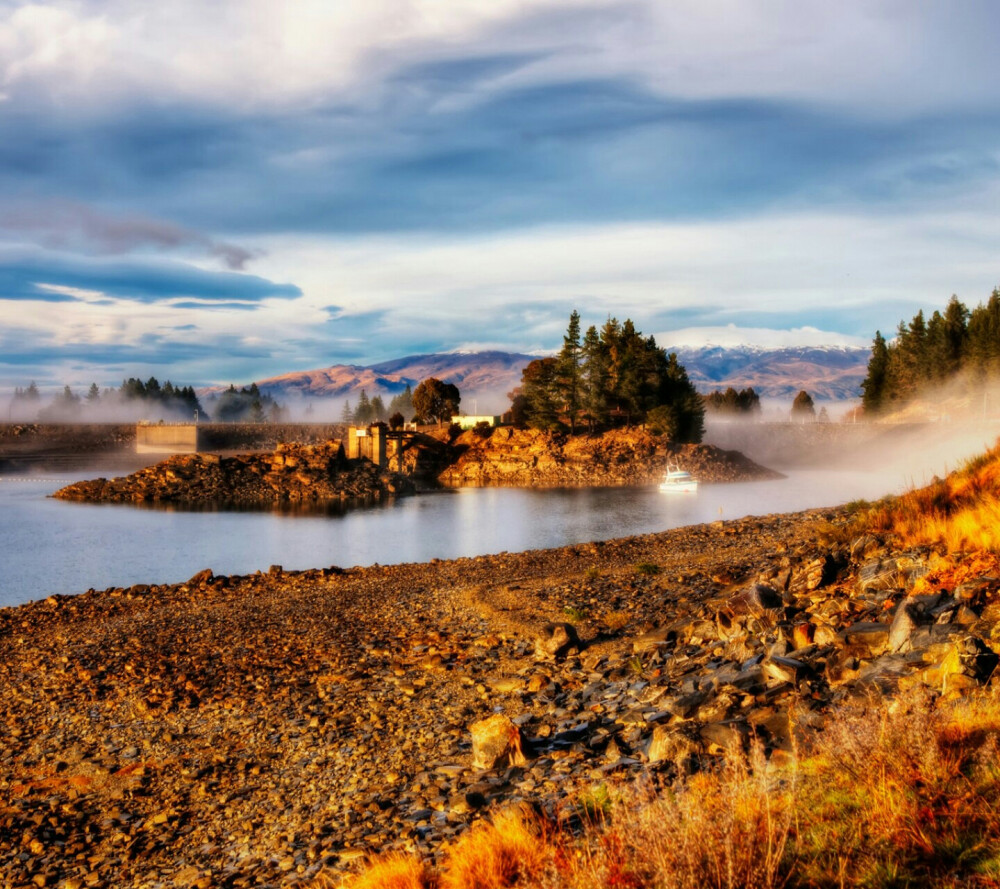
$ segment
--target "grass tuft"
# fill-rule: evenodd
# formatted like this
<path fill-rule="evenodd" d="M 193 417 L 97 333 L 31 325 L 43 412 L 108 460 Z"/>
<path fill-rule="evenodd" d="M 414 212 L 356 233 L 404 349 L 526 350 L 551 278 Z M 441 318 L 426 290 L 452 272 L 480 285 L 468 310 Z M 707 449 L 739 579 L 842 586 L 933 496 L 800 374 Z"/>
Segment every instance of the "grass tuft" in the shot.
<path fill-rule="evenodd" d="M 480 822 L 464 835 L 449 849 L 439 884 L 441 889 L 489 889 L 528 884 L 543 872 L 548 852 L 541 821 L 519 808 L 510 808 L 495 815 L 491 822 Z"/>

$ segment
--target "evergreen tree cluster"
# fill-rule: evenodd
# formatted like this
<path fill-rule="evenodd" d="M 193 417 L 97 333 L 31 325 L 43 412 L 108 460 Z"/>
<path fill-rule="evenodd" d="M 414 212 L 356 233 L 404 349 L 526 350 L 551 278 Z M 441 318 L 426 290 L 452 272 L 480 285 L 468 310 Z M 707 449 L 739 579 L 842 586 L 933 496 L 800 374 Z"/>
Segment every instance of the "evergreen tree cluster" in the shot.
<path fill-rule="evenodd" d="M 220 422 L 247 422 L 251 423 L 282 422 L 286 416 L 285 410 L 271 395 L 261 393 L 255 382 L 248 387 L 244 386 L 237 390 L 233 385 L 219 395 L 213 397 L 210 403 L 214 418 Z"/>
<path fill-rule="evenodd" d="M 123 409 L 140 408 L 140 413 L 155 413 L 163 415 L 192 416 L 196 409 L 204 420 L 207 416 L 192 386 L 176 387 L 168 380 L 162 386 L 154 376 L 145 382 L 133 377 L 124 380 L 118 389 L 107 388 L 102 392 L 96 383 L 92 383 L 84 397 L 77 394 L 67 384 L 45 407 L 40 407 L 42 398 L 36 383 L 32 381 L 26 388 L 16 387 L 11 406 L 11 412 L 37 411 L 37 419 L 44 422 L 73 420 L 118 413 Z"/>
<path fill-rule="evenodd" d="M 862 385 L 864 412 L 876 415 L 917 397 L 922 391 L 965 374 L 971 383 L 996 376 L 1000 369 L 1000 288 L 996 288 L 986 303 L 970 311 L 956 296 L 952 296 L 943 312 L 935 311 L 928 320 L 921 309 L 908 324 L 900 320 L 895 338 L 888 342 L 878 330 L 874 339 L 866 377 Z"/>
<path fill-rule="evenodd" d="M 568 429 L 574 433 L 580 424 L 593 430 L 619 423 L 629 424 L 645 422 L 653 429 L 680 442 L 700 442 L 704 429 L 704 405 L 674 353 L 668 354 L 657 345 L 653 337 L 644 337 L 629 319 L 622 323 L 610 316 L 600 330 L 591 325 L 581 337 L 580 315 L 575 310 L 571 315 L 562 348 L 557 356 L 533 360 L 522 372 L 522 385 L 509 395 L 512 403 L 510 414 L 513 423 L 548 430 Z"/>
<path fill-rule="evenodd" d="M 161 385 L 157 379 L 151 376 L 145 383 L 136 378 L 129 378 L 123 382 L 117 393 L 121 401 L 140 401 L 162 406 L 168 411 L 192 415 L 196 410 L 204 419 L 205 413 L 192 386 L 176 387 L 168 380 Z M 101 400 L 96 384 L 92 384 L 86 400 L 95 404 Z"/>
<path fill-rule="evenodd" d="M 714 414 L 723 415 L 745 416 L 760 414 L 761 408 L 759 396 L 752 387 L 738 391 L 732 387 L 728 387 L 725 391 L 716 390 L 703 397 L 706 410 Z"/>
<path fill-rule="evenodd" d="M 404 391 L 394 396 L 386 407 L 381 395 L 376 395 L 370 398 L 363 388 L 360 392 L 357 405 L 352 407 L 349 400 L 345 401 L 341 417 L 342 422 L 348 425 L 364 426 L 379 422 L 387 422 L 399 415 L 399 426 L 408 418 L 412 418 L 415 414 L 413 399 L 413 391 L 408 383 Z"/>

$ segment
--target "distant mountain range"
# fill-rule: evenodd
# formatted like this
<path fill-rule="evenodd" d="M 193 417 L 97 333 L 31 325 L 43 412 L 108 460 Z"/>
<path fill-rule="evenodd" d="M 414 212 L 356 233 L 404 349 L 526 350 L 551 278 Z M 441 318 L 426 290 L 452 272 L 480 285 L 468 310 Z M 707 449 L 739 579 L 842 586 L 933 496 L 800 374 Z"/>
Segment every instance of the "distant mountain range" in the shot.
<path fill-rule="evenodd" d="M 257 381 L 259 388 L 282 402 L 305 398 L 355 402 L 363 389 L 369 397 L 379 394 L 385 400 L 431 376 L 456 384 L 462 393 L 462 407 L 466 412 L 501 413 L 508 405 L 506 394 L 519 384 L 522 370 L 536 355 L 495 351 L 443 353 L 411 356 L 367 366 L 343 365 L 292 373 Z M 762 398 L 790 399 L 803 388 L 814 397 L 826 400 L 844 400 L 858 397 L 860 384 L 866 374 L 869 349 L 860 347 L 813 347 L 779 348 L 705 346 L 672 348 L 700 392 L 731 386 L 737 389 L 753 387 Z M 204 391 L 208 395 L 219 388 Z"/>
<path fill-rule="evenodd" d="M 498 351 L 444 353 L 410 356 L 368 366 L 336 365 L 321 369 L 291 373 L 258 381 L 258 388 L 280 401 L 302 398 L 328 398 L 340 401 L 348 399 L 354 404 L 363 389 L 370 398 L 377 394 L 386 401 L 409 386 L 414 389 L 422 379 L 434 377 L 457 385 L 462 395 L 462 409 L 468 412 L 499 413 L 508 407 L 507 393 L 520 383 L 522 369 L 536 356 Z"/>
<path fill-rule="evenodd" d="M 860 397 L 860 386 L 866 375 L 870 351 L 868 347 L 835 346 L 819 347 L 790 347 L 770 348 L 749 346 L 723 347 L 710 345 L 702 347 L 680 347 L 673 349 L 696 387 L 702 392 L 731 386 L 737 389 L 752 387 L 761 397 L 791 399 L 803 388 L 813 397 L 828 400 L 845 400 Z"/>

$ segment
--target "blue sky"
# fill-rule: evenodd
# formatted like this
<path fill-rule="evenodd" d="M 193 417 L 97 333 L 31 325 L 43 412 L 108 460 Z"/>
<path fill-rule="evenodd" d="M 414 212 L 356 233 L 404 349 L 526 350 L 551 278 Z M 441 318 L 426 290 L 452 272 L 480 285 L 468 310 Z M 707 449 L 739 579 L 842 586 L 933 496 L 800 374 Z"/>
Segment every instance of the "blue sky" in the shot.
<path fill-rule="evenodd" d="M 506 0 L 469 4 L 440 0 L 176 2 L 154 5 L 114 0 L 27 4 L 0 0 L 0 391 L 36 379 L 44 386 L 114 384 L 124 376 L 152 374 L 184 383 L 238 382 L 337 363 L 369 363 L 412 353 L 484 347 L 529 351 L 556 348 L 573 307 L 589 322 L 628 316 L 660 342 L 864 343 L 922 307 L 939 308 L 953 292 L 975 305 L 1000 282 L 1000 90 L 992 41 L 1000 31 L 1000 5 L 983 0 L 939 4 L 850 0 L 837 4 L 767 0 L 632 2 Z"/>

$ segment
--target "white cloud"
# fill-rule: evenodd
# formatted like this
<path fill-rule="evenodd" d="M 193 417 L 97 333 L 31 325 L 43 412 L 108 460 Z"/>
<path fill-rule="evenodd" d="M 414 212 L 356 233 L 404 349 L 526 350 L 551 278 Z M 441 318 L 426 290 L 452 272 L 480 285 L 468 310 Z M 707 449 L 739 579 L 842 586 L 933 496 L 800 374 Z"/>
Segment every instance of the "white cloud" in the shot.
<path fill-rule="evenodd" d="M 610 76 L 637 79 L 667 95 L 703 98 L 794 98 L 811 102 L 847 104 L 884 113 L 996 103 L 998 88 L 993 71 L 997 10 L 984 0 L 960 0 L 942 7 L 894 0 L 849 0 L 836 4 L 780 0 L 673 0 L 669 4 L 650 0 L 492 0 L 488 3 L 456 3 L 451 0 L 300 0 L 294 3 L 254 0 L 205 3 L 195 0 L 156 4 L 117 0 L 86 3 L 18 3 L 0 26 L 0 88 L 12 95 L 21 88 L 100 102 L 117 96 L 180 97 L 239 106 L 293 102 L 324 103 L 353 89 L 355 99 L 396 68 L 412 63 L 507 51 L 538 52 L 545 57 L 506 79 L 509 84 Z"/>
<path fill-rule="evenodd" d="M 476 338 L 477 324 L 490 326 L 492 341 L 505 329 L 507 346 L 525 349 L 550 348 L 557 344 L 570 309 L 579 307 L 586 323 L 599 323 L 608 314 L 633 317 L 643 329 L 677 312 L 678 328 L 693 326 L 683 320 L 700 315 L 698 326 L 778 327 L 760 322 L 766 317 L 801 317 L 794 326 L 808 339 L 804 324 L 830 328 L 834 316 L 840 333 L 870 339 L 877 325 L 887 330 L 922 306 L 942 306 L 953 291 L 972 305 L 986 298 L 998 280 L 994 246 L 1000 238 L 1000 219 L 987 208 L 995 196 L 983 195 L 984 206 L 936 213 L 871 215 L 806 213 L 690 224 L 607 225 L 573 228 L 547 228 L 446 240 L 418 236 L 341 239 L 280 237 L 260 242 L 268 254 L 255 269 L 270 280 L 293 280 L 306 293 L 299 306 L 338 305 L 350 316 L 375 311 L 386 312 L 384 339 L 389 344 L 421 325 L 432 331 L 462 325 L 460 341 Z M 802 317 L 811 313 L 825 320 L 820 324 Z"/>
<path fill-rule="evenodd" d="M 631 318 L 661 344 L 866 345 L 878 326 L 886 333 L 919 308 L 941 307 L 953 291 L 971 306 L 986 298 L 998 281 L 994 248 L 1000 237 L 1000 220 L 979 206 L 945 214 L 879 216 L 804 214 L 696 224 L 661 224 L 550 228 L 445 240 L 425 236 L 303 239 L 285 235 L 251 245 L 267 250 L 254 271 L 272 280 L 291 281 L 303 289 L 301 298 L 265 300 L 250 312 L 209 306 L 176 307 L 175 301 L 144 304 L 56 286 L 47 290 L 78 297 L 82 302 L 0 304 L 8 322 L 51 344 L 134 345 L 161 340 L 207 346 L 225 341 L 266 348 L 270 361 L 234 365 L 224 349 L 170 370 L 176 379 L 230 382 L 345 361 L 367 363 L 397 357 L 411 350 L 486 347 L 535 352 L 558 348 L 570 310 L 579 308 L 585 324 L 600 324 L 608 314 Z M 330 306 L 342 307 L 331 324 Z M 983 195 L 983 207 L 992 206 L 993 196 Z"/>
<path fill-rule="evenodd" d="M 323 101 L 342 88 L 361 84 L 402 60 L 456 54 L 490 25 L 529 10 L 550 8 L 554 3 L 523 0 L 493 0 L 489 3 L 456 4 L 447 0 L 371 0 L 331 3 L 326 0 L 302 0 L 287 4 L 256 0 L 205 3 L 198 0 L 178 0 L 162 4 L 137 4 L 128 0 L 87 3 L 63 2 L 19 4 L 0 26 L 0 83 L 9 90 L 23 85 L 61 96 L 87 94 L 99 102 L 131 91 L 245 105 L 293 101 Z M 576 0 L 575 6 L 593 5 L 587 0 Z"/>

